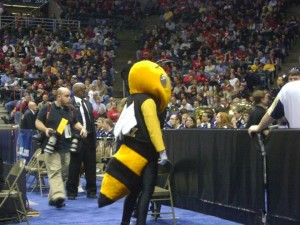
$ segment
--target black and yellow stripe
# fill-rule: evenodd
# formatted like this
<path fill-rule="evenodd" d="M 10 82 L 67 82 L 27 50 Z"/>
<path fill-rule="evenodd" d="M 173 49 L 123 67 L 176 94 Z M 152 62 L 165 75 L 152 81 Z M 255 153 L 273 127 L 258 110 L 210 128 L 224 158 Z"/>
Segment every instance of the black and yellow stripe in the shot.
<path fill-rule="evenodd" d="M 141 180 L 142 173 L 144 168 L 149 161 L 157 161 L 158 157 L 158 151 L 164 149 L 164 146 L 157 116 L 157 112 L 154 100 L 149 95 L 143 94 L 137 94 L 129 97 L 128 102 L 129 106 L 133 101 L 135 104 L 135 116 L 137 120 L 137 131 L 134 137 L 125 135 L 122 144 L 117 152 L 110 161 L 107 167 L 106 172 L 102 181 L 99 198 L 98 199 L 98 206 L 103 207 L 112 203 L 125 196 L 138 185 Z"/>
<path fill-rule="evenodd" d="M 127 195 L 134 186 L 138 184 L 141 175 L 144 167 L 147 164 L 148 160 L 141 155 L 136 151 L 127 146 L 128 145 L 123 144 L 118 151 L 110 161 L 105 174 L 101 185 L 100 194 L 98 201 L 98 206 L 103 207 L 110 204 Z"/>

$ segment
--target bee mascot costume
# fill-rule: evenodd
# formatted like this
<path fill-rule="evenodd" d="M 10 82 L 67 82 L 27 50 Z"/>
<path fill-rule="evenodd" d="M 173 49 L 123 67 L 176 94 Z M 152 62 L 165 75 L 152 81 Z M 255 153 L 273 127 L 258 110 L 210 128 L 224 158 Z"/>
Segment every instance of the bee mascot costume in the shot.
<path fill-rule="evenodd" d="M 137 219 L 137 225 L 145 225 L 150 199 L 152 195 L 156 181 L 158 163 L 163 164 L 167 163 L 167 157 L 161 131 L 161 116 L 170 100 L 171 94 L 171 87 L 170 80 L 164 69 L 157 64 L 146 60 L 135 63 L 129 72 L 129 81 L 130 95 L 117 123 L 114 130 L 115 136 L 121 140 L 121 144 L 117 152 L 110 161 L 107 167 L 102 183 L 98 203 L 99 207 L 106 206 L 127 195 L 125 200 L 121 225 L 129 225 L 133 210 L 136 205 Z"/>

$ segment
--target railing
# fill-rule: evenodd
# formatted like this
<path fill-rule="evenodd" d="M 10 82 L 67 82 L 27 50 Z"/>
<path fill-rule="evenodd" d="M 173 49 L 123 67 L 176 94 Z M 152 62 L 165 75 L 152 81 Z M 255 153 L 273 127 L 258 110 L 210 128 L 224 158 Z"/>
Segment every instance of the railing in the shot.
<path fill-rule="evenodd" d="M 40 24 L 46 31 L 51 32 L 56 32 L 58 25 L 61 25 L 65 27 L 68 26 L 70 27 L 73 32 L 79 28 L 80 28 L 80 21 L 78 20 L 69 20 L 55 19 L 41 18 L 27 17 L 9 16 L 1 16 L 0 19 L 0 30 L 11 28 L 21 27 L 26 28 L 35 27 Z"/>
<path fill-rule="evenodd" d="M 114 15 L 103 14 L 89 13 L 91 14 L 85 13 L 81 13 L 77 12 L 79 13 L 75 13 L 70 16 L 71 19 L 75 18 L 81 21 L 81 24 L 84 26 L 88 25 L 95 26 L 99 24 L 106 25 L 117 29 L 122 27 L 128 23 L 128 19 L 123 15 L 119 14 L 118 15 L 112 14 Z M 137 22 L 139 21 L 134 21 Z"/>

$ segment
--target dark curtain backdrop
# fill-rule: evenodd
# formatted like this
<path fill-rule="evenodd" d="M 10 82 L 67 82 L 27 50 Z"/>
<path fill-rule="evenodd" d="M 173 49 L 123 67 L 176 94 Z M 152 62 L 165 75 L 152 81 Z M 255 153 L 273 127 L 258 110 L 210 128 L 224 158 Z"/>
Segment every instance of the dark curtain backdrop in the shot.
<path fill-rule="evenodd" d="M 269 201 L 269 211 L 268 220 L 271 224 L 298 225 L 300 224 L 300 131 L 288 130 L 278 130 L 271 132 L 265 143 L 265 147 L 267 154 L 268 170 L 268 179 L 269 187 L 268 185 Z"/>
<path fill-rule="evenodd" d="M 16 151 L 13 150 L 14 142 L 14 132 L 11 130 L 0 130 L 0 152 L 2 156 L 3 162 L 14 163 L 16 160 Z"/>
<path fill-rule="evenodd" d="M 215 130 L 185 129 L 183 130 L 164 130 L 163 133 L 169 158 L 174 164 L 174 172 L 172 178 L 172 183 L 176 206 L 238 222 L 244 224 L 261 224 L 261 216 L 265 206 L 264 201 L 263 162 L 259 144 L 257 137 L 250 138 L 246 130 Z M 265 142 L 265 147 L 267 154 L 268 193 L 268 212 L 267 219 L 268 225 L 300 225 L 300 131 L 292 130 L 276 130 L 271 132 Z M 0 148 L 4 162 L 14 163 L 16 158 L 15 133 L 8 130 L 0 130 Z"/>
<path fill-rule="evenodd" d="M 236 221 L 245 224 L 260 224 L 261 220 L 261 213 L 264 208 L 263 189 L 263 174 L 262 159 L 258 142 L 256 138 L 250 139 L 246 130 L 242 131 L 232 130 L 209 130 L 187 129 L 185 130 L 165 130 L 164 135 L 169 157 L 174 163 L 173 184 L 176 206 L 221 217 L 230 220 Z"/>

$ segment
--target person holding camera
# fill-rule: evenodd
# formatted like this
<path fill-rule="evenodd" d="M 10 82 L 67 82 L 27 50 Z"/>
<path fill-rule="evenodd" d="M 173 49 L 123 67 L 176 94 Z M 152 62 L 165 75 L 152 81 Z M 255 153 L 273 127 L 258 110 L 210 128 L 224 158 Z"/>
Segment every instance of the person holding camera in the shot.
<path fill-rule="evenodd" d="M 77 120 L 83 124 L 87 131 L 87 138 L 81 140 L 81 144 L 76 151 L 71 151 L 71 159 L 69 169 L 69 176 L 66 187 L 69 200 L 75 200 L 77 196 L 79 179 L 81 165 L 83 162 L 86 181 L 87 198 L 97 198 L 96 191 L 97 191 L 96 182 L 96 132 L 94 124 L 95 122 L 93 116 L 93 109 L 92 104 L 88 101 L 83 98 L 87 95 L 85 83 L 74 83 L 73 88 L 74 98 L 70 101 L 75 108 L 75 113 Z"/>
<path fill-rule="evenodd" d="M 84 139 L 87 135 L 87 131 L 81 123 L 77 121 L 74 108 L 70 103 L 70 89 L 62 87 L 57 90 L 56 102 L 46 104 L 39 112 L 35 124 L 37 129 L 45 134 L 46 137 L 42 144 L 42 148 L 45 155 L 45 160 L 47 168 L 48 180 L 50 188 L 48 197 L 50 206 L 55 206 L 58 208 L 65 206 L 65 188 L 64 184 L 68 177 L 70 158 L 70 152 L 71 146 L 74 141 L 73 135 L 75 130 L 79 131 L 79 135 Z"/>

